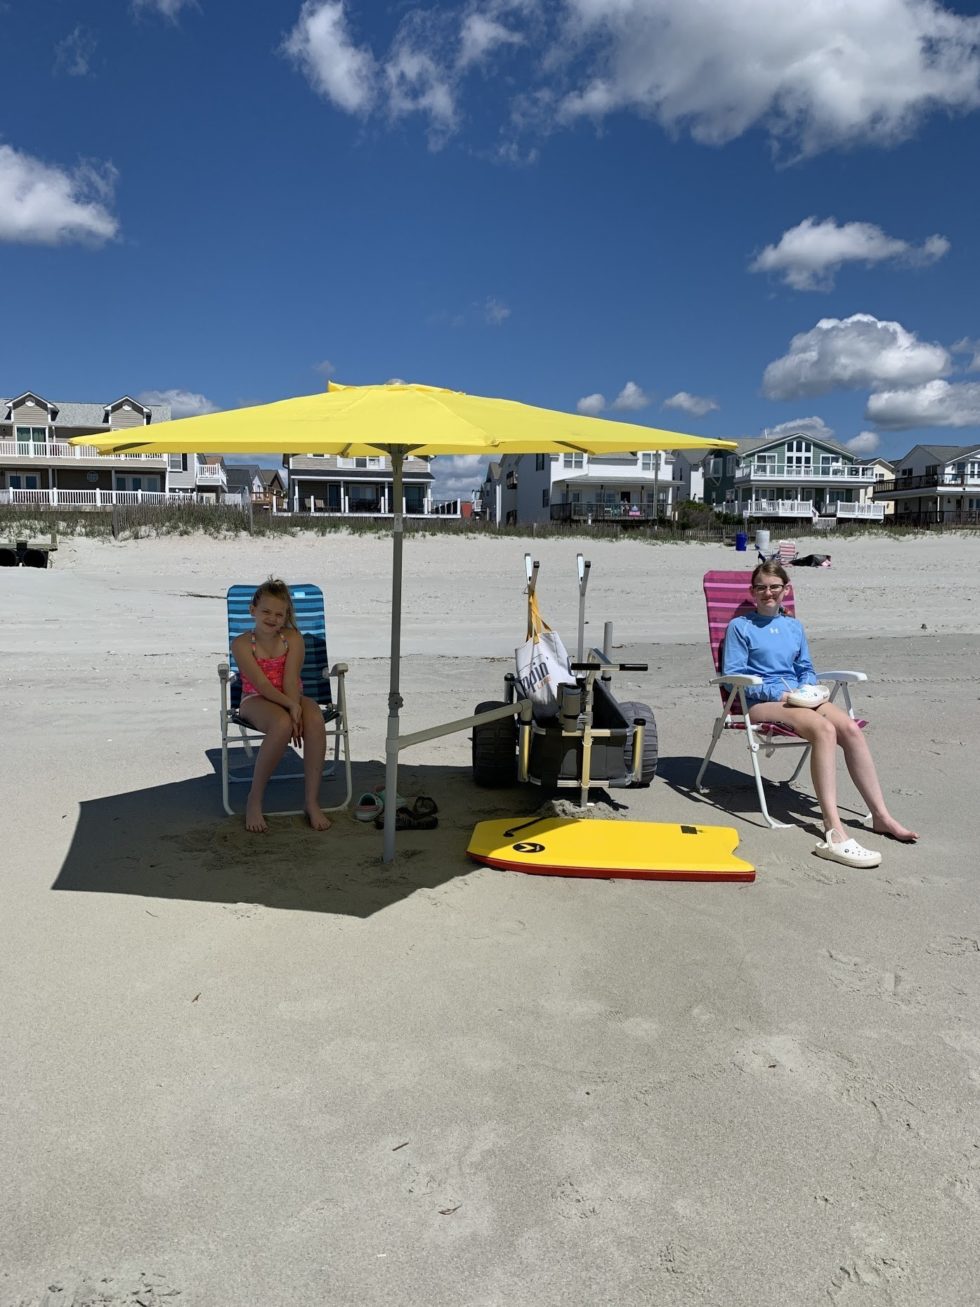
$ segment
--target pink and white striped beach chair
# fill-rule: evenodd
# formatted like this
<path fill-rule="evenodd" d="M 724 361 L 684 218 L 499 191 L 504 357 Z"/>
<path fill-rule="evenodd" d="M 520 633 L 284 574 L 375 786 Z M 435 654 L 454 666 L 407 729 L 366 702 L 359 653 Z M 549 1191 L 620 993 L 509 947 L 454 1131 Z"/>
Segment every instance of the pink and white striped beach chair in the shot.
<path fill-rule="evenodd" d="M 702 781 L 716 745 L 726 730 L 742 731 L 747 744 L 762 813 L 770 828 L 787 828 L 787 824 L 775 820 L 768 812 L 758 754 L 761 746 L 768 758 L 781 748 L 799 748 L 802 752 L 799 762 L 786 784 L 794 783 L 809 755 L 810 745 L 791 729 L 770 723 L 754 724 L 748 721 L 745 687 L 762 683 L 762 678 L 754 676 L 726 676 L 721 675 L 723 645 L 729 622 L 736 616 L 755 609 L 750 590 L 751 572 L 708 571 L 703 578 L 711 653 L 717 675 L 710 683 L 719 687 L 723 707 L 721 715 L 715 720 L 711 741 L 695 781 L 695 788 L 703 794 L 707 790 Z M 818 680 L 833 682 L 830 699 L 835 700 L 840 694 L 843 707 L 862 729 L 868 722 L 854 715 L 848 683 L 867 681 L 866 673 L 851 671 L 817 671 Z M 788 616 L 795 616 L 794 594 L 791 584 L 783 593 L 781 605 Z"/>

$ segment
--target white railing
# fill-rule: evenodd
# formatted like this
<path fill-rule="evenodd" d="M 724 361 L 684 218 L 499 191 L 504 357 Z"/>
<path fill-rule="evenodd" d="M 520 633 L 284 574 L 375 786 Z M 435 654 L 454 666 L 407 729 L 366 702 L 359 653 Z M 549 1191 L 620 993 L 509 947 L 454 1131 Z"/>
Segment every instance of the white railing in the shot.
<path fill-rule="evenodd" d="M 735 475 L 735 481 L 791 481 L 836 480 L 845 479 L 856 484 L 873 484 L 875 477 L 875 473 L 872 467 L 859 465 L 823 467 L 817 465 L 802 467 L 795 467 L 748 464 L 737 468 Z"/>
<path fill-rule="evenodd" d="M 190 503 L 218 504 L 217 497 L 210 495 L 184 494 L 136 490 L 127 491 L 53 489 L 32 490 L 0 488 L 0 505 L 25 504 L 82 508 L 145 504 L 162 505 L 178 505 Z"/>
<path fill-rule="evenodd" d="M 749 516 L 755 516 L 804 518 L 811 518 L 813 514 L 813 504 L 807 500 L 781 500 L 756 500 L 741 509 L 743 513 L 747 512 Z"/>
<path fill-rule="evenodd" d="M 227 479 L 225 470 L 215 465 L 200 465 L 195 472 L 195 480 L 199 482 L 216 482 L 227 486 Z"/>
<path fill-rule="evenodd" d="M 885 514 L 885 504 L 867 503 L 838 502 L 834 505 L 826 505 L 822 511 L 824 515 L 834 515 L 839 519 L 883 521 Z"/>
<path fill-rule="evenodd" d="M 161 467 L 166 463 L 166 456 L 159 454 L 123 454 L 101 455 L 95 446 L 77 446 L 64 442 L 53 441 L 43 442 L 32 442 L 4 440 L 0 442 L 0 457 L 28 458 L 49 461 L 53 459 L 91 459 L 107 457 L 129 461 L 144 461 L 149 460 Z"/>

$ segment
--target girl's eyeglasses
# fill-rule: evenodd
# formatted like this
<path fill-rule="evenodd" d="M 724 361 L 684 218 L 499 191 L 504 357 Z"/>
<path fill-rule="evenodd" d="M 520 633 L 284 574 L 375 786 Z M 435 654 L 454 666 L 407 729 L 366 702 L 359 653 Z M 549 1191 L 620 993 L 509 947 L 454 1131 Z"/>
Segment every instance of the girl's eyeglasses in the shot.
<path fill-rule="evenodd" d="M 767 585 L 756 585 L 752 587 L 754 591 L 762 593 L 763 592 L 772 592 L 777 593 L 783 590 L 786 586 L 782 583 L 777 584 Z"/>

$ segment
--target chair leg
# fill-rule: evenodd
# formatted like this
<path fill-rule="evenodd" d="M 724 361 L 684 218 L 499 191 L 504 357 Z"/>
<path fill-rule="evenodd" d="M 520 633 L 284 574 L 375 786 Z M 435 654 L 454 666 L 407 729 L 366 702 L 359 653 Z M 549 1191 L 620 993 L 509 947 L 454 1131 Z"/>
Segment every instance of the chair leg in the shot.
<path fill-rule="evenodd" d="M 797 779 L 801 772 L 803 767 L 810 755 L 811 746 L 807 745 L 801 752 L 800 760 L 792 774 L 786 783 L 793 784 Z"/>
<path fill-rule="evenodd" d="M 222 754 L 221 758 L 222 774 L 222 800 L 224 809 L 227 815 L 231 816 L 236 815 L 230 803 L 229 784 L 228 730 L 227 718 L 223 716 L 222 725 Z"/>
<path fill-rule="evenodd" d="M 758 759 L 759 745 L 753 730 L 747 728 L 746 733 L 750 756 L 756 784 L 757 792 L 763 817 L 771 829 L 790 829 L 790 824 L 776 821 L 769 812 L 764 791 L 764 781 Z"/>
<path fill-rule="evenodd" d="M 725 717 L 716 719 L 709 748 L 703 760 L 695 781 L 695 789 L 701 793 L 706 792 L 706 788 L 703 784 L 703 778 L 715 748 L 724 730 Z"/>

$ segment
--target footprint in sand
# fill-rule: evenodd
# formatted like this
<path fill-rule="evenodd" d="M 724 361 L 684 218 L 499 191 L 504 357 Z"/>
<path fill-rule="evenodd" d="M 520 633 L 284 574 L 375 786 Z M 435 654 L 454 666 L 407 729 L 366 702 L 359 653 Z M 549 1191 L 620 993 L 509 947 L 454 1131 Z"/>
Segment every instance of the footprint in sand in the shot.
<path fill-rule="evenodd" d="M 833 1275 L 827 1288 L 827 1296 L 831 1302 L 843 1304 L 858 1303 L 871 1307 L 880 1304 L 884 1307 L 894 1301 L 889 1285 L 906 1277 L 907 1269 L 899 1259 L 877 1254 L 870 1254 L 842 1263 Z"/>
<path fill-rule="evenodd" d="M 868 963 L 863 959 L 836 953 L 830 950 L 822 950 L 819 956 L 832 984 L 843 991 L 881 999 L 907 1006 L 918 1003 L 917 991 L 904 973 L 897 968 L 893 970 L 881 970 Z"/>

